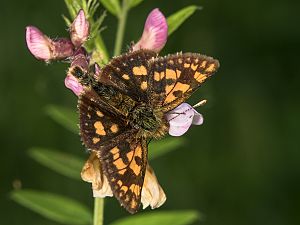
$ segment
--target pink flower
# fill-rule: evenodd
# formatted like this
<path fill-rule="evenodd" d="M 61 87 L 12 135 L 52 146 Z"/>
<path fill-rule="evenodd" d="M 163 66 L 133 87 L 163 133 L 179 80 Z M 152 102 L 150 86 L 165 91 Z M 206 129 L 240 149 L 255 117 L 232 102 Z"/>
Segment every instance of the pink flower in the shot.
<path fill-rule="evenodd" d="M 88 38 L 89 36 L 89 23 L 86 18 L 83 10 L 80 10 L 72 24 L 70 28 L 70 34 L 72 43 L 77 47 L 81 46 Z"/>
<path fill-rule="evenodd" d="M 64 83 L 65 81 L 65 86 L 71 90 L 72 90 L 75 95 L 79 96 L 83 91 L 83 87 L 80 83 L 77 78 L 72 75 L 73 74 L 68 73 L 66 77 Z"/>
<path fill-rule="evenodd" d="M 203 118 L 201 114 L 196 111 L 193 107 L 186 103 L 182 103 L 177 107 L 166 114 L 166 118 L 169 122 L 170 127 L 169 130 L 169 134 L 172 136 L 180 136 L 187 132 L 191 125 L 193 124 L 197 125 L 201 125 L 203 122 Z"/>
<path fill-rule="evenodd" d="M 64 59 L 73 55 L 74 47 L 70 40 L 61 38 L 62 39 L 52 40 L 45 35 L 37 28 L 33 26 L 30 26 L 26 27 L 26 39 L 27 47 L 34 57 L 40 60 L 47 61 L 60 59 Z"/>
<path fill-rule="evenodd" d="M 168 28 L 166 19 L 162 13 L 157 8 L 153 10 L 152 10 L 148 16 L 144 26 L 144 30 L 141 38 L 133 47 L 133 51 L 135 51 L 141 49 L 149 49 L 158 52 L 163 48 L 166 43 L 168 34 Z"/>
<path fill-rule="evenodd" d="M 29 50 L 33 55 L 35 57 L 40 60 L 44 60 L 46 61 L 50 59 L 51 57 L 51 52 L 50 50 L 51 40 L 46 36 L 37 28 L 32 26 L 28 26 L 27 28 L 26 26 L 26 40 L 27 46 Z"/>

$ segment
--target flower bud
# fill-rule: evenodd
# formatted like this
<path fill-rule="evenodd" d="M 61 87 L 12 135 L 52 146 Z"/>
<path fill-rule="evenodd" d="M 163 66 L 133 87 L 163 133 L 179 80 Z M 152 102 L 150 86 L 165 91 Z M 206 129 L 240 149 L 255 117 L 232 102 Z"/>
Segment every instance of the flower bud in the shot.
<path fill-rule="evenodd" d="M 163 48 L 166 43 L 168 34 L 168 27 L 167 22 L 165 16 L 158 10 L 160 9 L 153 9 L 148 16 L 144 26 L 144 30 L 141 38 L 133 47 L 133 51 L 135 51 L 141 49 L 147 49 L 152 50 L 156 52 L 158 52 Z"/>
<path fill-rule="evenodd" d="M 86 51 L 83 47 L 81 47 L 75 52 L 73 57 L 72 58 L 71 67 L 79 66 L 77 67 L 79 67 L 86 72 L 88 71 L 89 67 L 89 60 L 88 55 Z"/>
<path fill-rule="evenodd" d="M 72 24 L 70 28 L 70 34 L 72 43 L 77 47 L 81 46 L 88 38 L 89 34 L 89 23 L 85 16 L 84 11 L 82 10 L 80 10 L 78 14 Z"/>
<path fill-rule="evenodd" d="M 64 59 L 73 55 L 73 51 L 74 47 L 70 40 L 61 38 L 62 39 L 52 40 L 45 35 L 37 28 L 32 26 L 28 26 L 27 28 L 26 26 L 26 39 L 27 47 L 34 57 L 40 60 L 46 61 Z"/>
<path fill-rule="evenodd" d="M 35 58 L 46 61 L 50 60 L 51 56 L 51 49 L 50 51 L 51 40 L 46 36 L 37 28 L 33 26 L 29 26 L 27 27 L 26 28 L 26 40 L 27 46 L 29 50 Z"/>

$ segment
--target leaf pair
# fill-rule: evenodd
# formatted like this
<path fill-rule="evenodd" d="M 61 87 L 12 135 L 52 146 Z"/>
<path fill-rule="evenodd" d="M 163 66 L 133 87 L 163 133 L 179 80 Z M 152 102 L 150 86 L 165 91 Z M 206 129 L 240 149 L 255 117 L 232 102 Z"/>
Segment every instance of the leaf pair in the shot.
<path fill-rule="evenodd" d="M 19 191 L 15 191 L 11 194 L 11 198 L 22 205 L 26 207 L 31 209 L 47 218 L 60 223 L 71 225 L 86 225 L 92 223 L 92 215 L 90 211 L 85 207 L 76 201 L 72 200 L 68 198 L 53 194 L 45 192 L 36 191 L 30 190 L 23 190 Z M 159 224 L 170 225 L 185 225 L 193 223 L 197 220 L 202 219 L 202 217 L 197 211 L 191 210 L 186 210 L 182 211 L 173 211 L 159 212 L 143 213 L 133 216 L 123 218 L 112 223 L 111 225 L 155 225 Z"/>

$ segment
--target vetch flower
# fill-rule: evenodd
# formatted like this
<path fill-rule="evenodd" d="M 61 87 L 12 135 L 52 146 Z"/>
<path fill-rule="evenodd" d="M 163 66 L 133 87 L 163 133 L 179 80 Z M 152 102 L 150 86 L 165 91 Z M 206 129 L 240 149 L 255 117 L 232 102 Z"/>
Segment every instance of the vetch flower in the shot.
<path fill-rule="evenodd" d="M 169 134 L 172 136 L 180 136 L 187 132 L 190 127 L 192 124 L 197 125 L 201 125 L 203 122 L 203 116 L 194 109 L 193 107 L 186 103 L 182 103 L 177 107 L 166 114 L 166 118 L 169 122 L 170 127 L 169 130 Z M 204 100 L 195 105 L 194 107 L 196 107 L 205 103 L 206 101 Z"/>
<path fill-rule="evenodd" d="M 78 96 L 82 93 L 84 89 L 82 85 L 80 83 L 76 77 L 69 73 L 68 73 L 66 77 L 64 82 L 66 87 L 71 90 L 72 90 L 74 94 Z"/>
<path fill-rule="evenodd" d="M 80 10 L 73 22 L 70 28 L 70 35 L 72 43 L 77 47 L 81 46 L 88 38 L 89 36 L 89 23 L 87 19 L 83 10 Z"/>
<path fill-rule="evenodd" d="M 27 47 L 34 57 L 40 60 L 46 61 L 64 59 L 73 55 L 74 47 L 70 40 L 69 39 L 61 38 L 56 40 L 52 40 L 41 32 L 39 29 L 33 26 L 30 26 L 26 27 L 26 39 Z"/>
<path fill-rule="evenodd" d="M 157 8 L 153 10 L 152 10 L 148 16 L 144 26 L 144 30 L 141 38 L 133 47 L 133 51 L 135 51 L 141 49 L 147 49 L 152 50 L 156 52 L 158 52 L 163 48 L 166 43 L 168 34 L 168 27 L 166 19 L 164 15 Z"/>
<path fill-rule="evenodd" d="M 92 152 L 89 158 L 85 164 L 82 170 L 81 175 L 82 179 L 87 182 L 92 183 L 93 195 L 94 197 L 98 197 L 102 198 L 107 197 L 112 197 L 113 194 L 106 177 L 103 173 L 101 166 L 100 161 L 96 153 Z M 153 209 L 161 206 L 166 200 L 166 196 L 163 190 L 159 184 L 152 168 L 148 164 L 145 175 L 144 183 L 141 195 L 141 202 L 144 209 L 149 206 Z"/>

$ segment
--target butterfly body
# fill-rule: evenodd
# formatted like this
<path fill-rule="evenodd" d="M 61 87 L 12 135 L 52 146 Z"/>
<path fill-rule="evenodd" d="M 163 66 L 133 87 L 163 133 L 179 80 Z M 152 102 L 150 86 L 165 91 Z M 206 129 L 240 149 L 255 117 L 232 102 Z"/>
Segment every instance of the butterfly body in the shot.
<path fill-rule="evenodd" d="M 135 213 L 140 206 L 142 189 L 147 163 L 147 143 L 153 138 L 161 138 L 168 132 L 169 124 L 164 115 L 183 102 L 209 77 L 220 67 L 218 61 L 200 54 L 188 53 L 183 54 L 179 53 L 165 57 L 160 57 L 154 52 L 147 50 L 139 50 L 134 52 L 130 52 L 114 58 L 101 71 L 97 78 L 92 74 L 86 73 L 79 68 L 71 68 L 71 73 L 76 76 L 84 87 L 84 91 L 79 97 L 78 107 L 80 114 L 80 134 L 83 142 L 88 149 L 96 152 L 100 159 L 103 172 L 107 178 L 114 195 L 130 213 Z"/>

